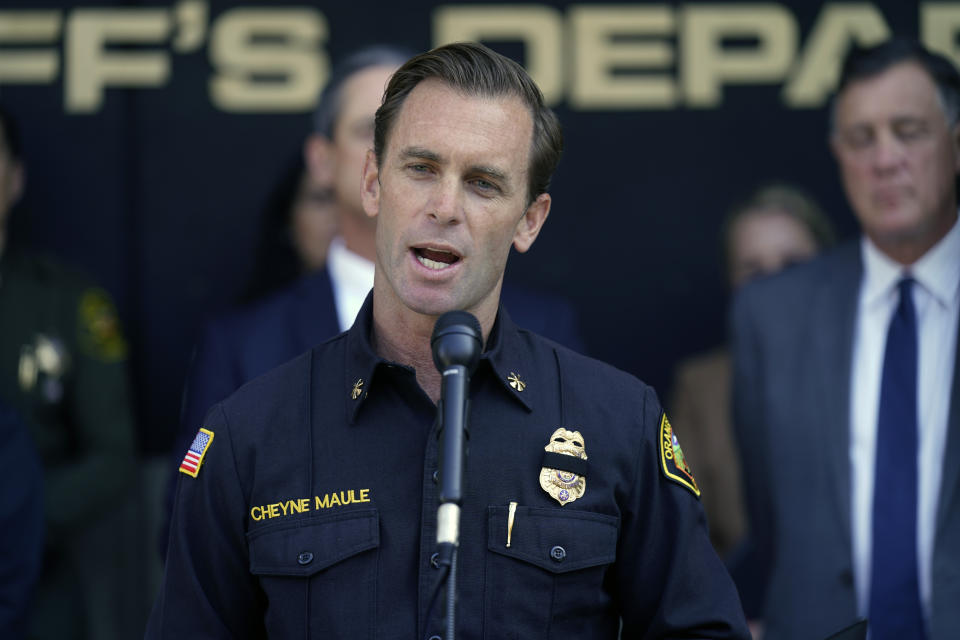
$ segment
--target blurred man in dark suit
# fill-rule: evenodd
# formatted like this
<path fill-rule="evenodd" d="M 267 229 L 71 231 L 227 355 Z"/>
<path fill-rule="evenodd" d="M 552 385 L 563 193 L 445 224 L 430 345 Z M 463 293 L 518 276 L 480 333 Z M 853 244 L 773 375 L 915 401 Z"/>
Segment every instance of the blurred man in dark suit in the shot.
<path fill-rule="evenodd" d="M 960 626 L 960 438 L 960 386 L 957 374 L 960 291 L 960 227 L 957 223 L 956 177 L 960 166 L 960 76 L 950 62 L 912 41 L 892 40 L 868 50 L 854 50 L 846 60 L 832 111 L 831 143 L 849 201 L 863 229 L 859 240 L 778 276 L 744 287 L 734 310 L 735 412 L 753 537 L 763 566 L 770 571 L 765 610 L 768 638 L 821 638 L 858 618 L 869 618 L 871 639 L 954 639 Z"/>

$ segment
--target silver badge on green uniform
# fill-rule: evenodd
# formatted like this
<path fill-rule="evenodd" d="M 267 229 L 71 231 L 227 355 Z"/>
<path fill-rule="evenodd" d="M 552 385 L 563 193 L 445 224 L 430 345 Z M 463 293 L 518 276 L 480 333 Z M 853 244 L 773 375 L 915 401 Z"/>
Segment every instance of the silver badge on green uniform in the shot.
<path fill-rule="evenodd" d="M 63 394 L 63 384 L 61 380 L 69 368 L 70 358 L 61 340 L 55 337 L 37 333 L 33 343 L 22 345 L 18 369 L 18 379 L 21 390 L 25 393 L 30 393 L 40 384 L 39 390 L 45 401 L 52 404 L 59 402 Z"/>

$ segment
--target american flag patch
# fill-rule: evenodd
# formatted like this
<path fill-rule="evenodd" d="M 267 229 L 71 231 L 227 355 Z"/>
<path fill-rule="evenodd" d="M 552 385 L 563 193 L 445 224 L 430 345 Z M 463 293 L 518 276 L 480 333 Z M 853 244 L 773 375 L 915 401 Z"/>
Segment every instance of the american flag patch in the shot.
<path fill-rule="evenodd" d="M 201 427 L 198 433 L 191 445 L 179 467 L 179 471 L 184 473 L 193 477 L 197 477 L 198 472 L 207 451 L 214 437 L 214 433 Z"/>

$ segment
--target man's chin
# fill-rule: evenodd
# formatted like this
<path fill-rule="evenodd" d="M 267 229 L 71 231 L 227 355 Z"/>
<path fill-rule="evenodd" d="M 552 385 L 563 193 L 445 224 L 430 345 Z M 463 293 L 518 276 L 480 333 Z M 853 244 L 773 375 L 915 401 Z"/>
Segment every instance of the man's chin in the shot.
<path fill-rule="evenodd" d="M 423 292 L 405 296 L 403 302 L 408 309 L 422 315 L 433 316 L 439 316 L 449 311 L 465 309 L 465 303 L 454 296 L 437 292 L 421 293 Z"/>

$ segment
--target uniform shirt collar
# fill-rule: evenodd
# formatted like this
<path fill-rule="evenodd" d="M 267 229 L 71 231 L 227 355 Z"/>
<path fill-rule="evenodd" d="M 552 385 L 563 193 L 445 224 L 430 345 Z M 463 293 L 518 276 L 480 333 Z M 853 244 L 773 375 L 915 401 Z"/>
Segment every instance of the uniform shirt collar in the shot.
<path fill-rule="evenodd" d="M 474 377 L 489 373 L 498 380 L 498 385 L 528 411 L 532 410 L 535 388 L 527 387 L 523 363 L 531 362 L 529 346 L 518 328 L 501 305 Z M 354 425 L 357 415 L 376 379 L 379 367 L 402 367 L 412 371 L 410 367 L 391 362 L 377 355 L 371 342 L 372 328 L 372 309 L 373 291 L 367 295 L 353 325 L 346 334 L 346 358 L 343 382 L 347 422 Z"/>
<path fill-rule="evenodd" d="M 389 363 L 377 355 L 371 343 L 372 327 L 372 303 L 373 293 L 371 289 L 362 305 L 355 321 L 346 334 L 346 358 L 344 369 L 344 384 L 346 403 L 346 416 L 349 424 L 355 424 L 357 414 L 367 397 L 378 365 Z"/>
<path fill-rule="evenodd" d="M 881 252 L 871 240 L 864 235 L 861 241 L 862 253 L 864 260 L 864 302 L 869 306 L 878 304 L 892 294 L 900 279 L 909 275 L 942 306 L 947 306 L 960 292 L 960 222 L 955 221 L 949 232 L 917 261 L 906 268 Z"/>
<path fill-rule="evenodd" d="M 501 304 L 492 330 L 478 368 L 486 366 L 497 380 L 506 393 L 520 403 L 528 412 L 532 410 L 532 404 L 537 389 L 536 385 L 530 386 L 524 373 L 524 365 L 532 362 L 529 346 L 524 339 L 524 334 L 511 319 L 508 312 Z"/>

